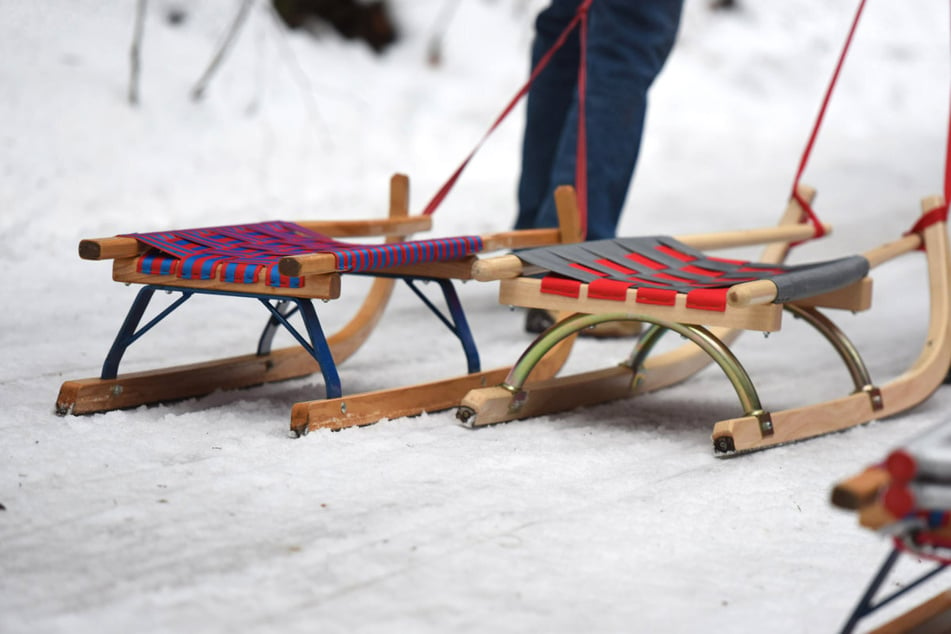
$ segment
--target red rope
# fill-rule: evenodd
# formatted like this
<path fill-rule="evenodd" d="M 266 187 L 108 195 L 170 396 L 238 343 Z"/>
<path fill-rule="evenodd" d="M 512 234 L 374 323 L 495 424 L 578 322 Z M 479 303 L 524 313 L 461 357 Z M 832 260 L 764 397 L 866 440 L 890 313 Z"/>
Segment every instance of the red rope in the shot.
<path fill-rule="evenodd" d="M 922 215 L 908 231 L 903 235 L 920 234 L 926 229 L 934 224 L 947 221 L 949 210 L 948 203 L 945 204 L 930 211 Z M 945 199 L 947 202 L 947 194 L 945 194 Z M 922 245 L 921 250 L 925 247 Z"/>
<path fill-rule="evenodd" d="M 586 63 L 588 11 L 592 0 L 587 0 L 578 9 L 580 56 L 577 85 L 578 95 L 578 124 L 577 137 L 575 186 L 578 210 L 580 218 L 580 233 L 583 238 L 587 235 L 588 203 L 587 172 L 586 110 L 585 106 L 586 86 Z"/>
<path fill-rule="evenodd" d="M 579 102 L 578 141 L 577 149 L 578 155 L 576 163 L 576 187 L 579 197 L 579 210 L 581 214 L 582 229 L 586 229 L 587 188 L 586 151 L 586 139 L 584 119 L 584 99 L 586 79 L 585 64 L 585 54 L 588 10 L 593 0 L 585 0 L 579 7 L 577 13 L 559 36 L 553 45 L 543 56 L 532 71 L 528 80 L 509 102 L 488 130 L 460 165 L 427 204 L 422 213 L 428 215 L 433 214 L 454 186 L 460 176 L 474 156 L 488 138 L 511 112 L 519 101 L 526 95 L 531 85 L 553 57 L 557 50 L 561 48 L 574 28 L 580 25 L 581 51 L 578 80 Z"/>
<path fill-rule="evenodd" d="M 849 50 L 856 30 L 865 5 L 866 0 L 860 0 L 859 4 L 848 34 L 831 79 L 821 104 L 819 112 L 798 167 L 795 177 L 792 190 L 792 197 L 800 204 L 815 228 L 814 238 L 823 237 L 825 231 L 817 215 L 812 208 L 808 201 L 799 195 L 798 190 L 801 178 L 806 168 L 827 110 L 830 101 Z"/>

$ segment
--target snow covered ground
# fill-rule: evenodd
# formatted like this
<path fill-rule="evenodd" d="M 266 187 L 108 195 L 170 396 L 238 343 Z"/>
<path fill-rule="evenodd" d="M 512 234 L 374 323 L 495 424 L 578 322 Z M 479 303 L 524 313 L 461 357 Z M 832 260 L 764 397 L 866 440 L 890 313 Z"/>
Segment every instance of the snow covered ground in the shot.
<path fill-rule="evenodd" d="M 239 3 L 235 0 L 152 1 L 146 26 L 139 108 L 125 101 L 134 2 L 51 0 L 0 3 L 0 230 L 3 240 L 0 339 L 0 632 L 828 632 L 840 627 L 889 545 L 828 504 L 829 487 L 939 421 L 951 401 L 947 387 L 909 414 L 822 438 L 723 461 L 711 455 L 711 422 L 737 414 L 733 391 L 714 368 L 675 388 L 644 398 L 474 431 L 458 427 L 450 411 L 290 441 L 286 433 L 290 403 L 323 394 L 317 377 L 163 406 L 61 419 L 52 408 L 61 381 L 94 375 L 135 290 L 110 282 L 109 265 L 78 260 L 77 240 L 129 231 L 276 219 L 363 217 L 384 213 L 388 175 L 399 170 L 412 176 L 414 210 L 420 208 L 473 146 L 524 78 L 532 17 L 542 1 L 463 0 L 446 36 L 443 65 L 427 67 L 425 51 L 441 2 L 393 0 L 403 39 L 382 58 L 324 31 L 318 38 L 282 32 L 260 1 L 202 104 L 187 97 Z M 711 13 L 702 0 L 688 0 L 679 45 L 655 88 L 644 150 L 623 223 L 623 233 L 692 233 L 772 224 L 780 212 L 855 4 L 841 0 L 741 0 L 741 12 Z M 948 8 L 936 0 L 902 3 L 871 0 L 805 181 L 819 188 L 817 210 L 838 233 L 796 251 L 795 259 L 856 252 L 897 237 L 914 222 L 920 197 L 941 191 L 948 104 Z M 366 347 L 341 367 L 344 390 L 355 392 L 460 374 L 465 362 L 450 336 L 430 327 L 416 299 L 403 291 Z M 928 299 L 920 258 L 909 257 L 879 271 L 873 311 L 840 319 L 880 382 L 898 374 L 917 356 L 925 331 Z M 792 321 L 770 339 L 748 334 L 735 346 L 773 409 L 844 393 L 849 381 L 834 355 Z M 124 371 L 250 352 L 263 318 L 250 302 L 199 300 L 130 351 Z M 504 230 L 513 221 L 521 111 L 492 137 L 437 215 L 437 235 Z M 494 284 L 467 284 L 461 291 L 487 368 L 508 364 L 528 342 L 519 314 L 497 305 Z M 628 354 L 617 341 L 580 344 L 571 368 L 595 367 Z M 321 313 L 328 328 L 343 322 L 360 298 L 361 282 L 347 279 L 344 297 Z M 923 600 L 948 583 L 941 575 L 876 620 Z M 178 4 L 188 9 L 185 24 L 172 27 L 163 15 Z M 899 583 L 923 567 L 907 559 Z"/>

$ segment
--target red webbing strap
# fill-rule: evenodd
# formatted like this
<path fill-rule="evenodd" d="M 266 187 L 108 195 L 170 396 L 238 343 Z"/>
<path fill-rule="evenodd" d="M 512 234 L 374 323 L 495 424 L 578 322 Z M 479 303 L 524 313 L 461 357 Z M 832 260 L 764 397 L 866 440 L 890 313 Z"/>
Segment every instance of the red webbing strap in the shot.
<path fill-rule="evenodd" d="M 919 234 L 932 225 L 940 222 L 944 222 L 948 219 L 949 208 L 947 203 L 922 215 L 916 222 L 904 235 Z M 948 200 L 946 193 L 945 200 Z"/>
<path fill-rule="evenodd" d="M 586 148 L 584 116 L 585 53 L 588 10 L 593 0 L 585 0 L 579 7 L 577 12 L 550 49 L 546 52 L 532 71 L 528 80 L 510 101 L 488 130 L 460 165 L 433 197 L 423 210 L 423 215 L 429 215 L 435 212 L 438 207 L 451 190 L 460 176 L 471 160 L 488 138 L 527 93 L 530 87 L 537 77 L 547 65 L 557 50 L 561 48 L 574 28 L 581 25 L 580 38 L 581 54 L 579 66 L 578 88 L 579 92 L 578 155 L 576 166 L 576 189 L 578 194 L 582 228 L 586 230 L 586 209 L 587 205 L 586 186 Z"/>
<path fill-rule="evenodd" d="M 579 20 L 579 39 L 580 53 L 577 83 L 578 97 L 578 121 L 576 155 L 575 187 L 580 224 L 580 236 L 587 237 L 588 200 L 587 173 L 586 111 L 585 105 L 586 85 L 587 17 L 591 0 L 587 0 L 579 8 L 578 14 Z"/>
<path fill-rule="evenodd" d="M 815 229 L 814 238 L 825 236 L 825 231 L 818 217 L 807 200 L 802 197 L 798 192 L 799 185 L 814 146 L 842 68 L 849 50 L 862 13 L 865 5 L 866 0 L 860 0 L 856 13 L 831 79 L 821 104 L 819 112 L 796 173 L 791 195 L 800 205 L 806 213 Z"/>

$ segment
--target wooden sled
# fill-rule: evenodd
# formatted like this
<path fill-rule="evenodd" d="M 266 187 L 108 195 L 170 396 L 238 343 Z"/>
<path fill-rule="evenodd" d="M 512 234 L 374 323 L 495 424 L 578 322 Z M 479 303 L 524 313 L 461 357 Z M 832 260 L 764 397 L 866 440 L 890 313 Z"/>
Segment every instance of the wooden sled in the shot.
<path fill-rule="evenodd" d="M 99 377 L 65 381 L 60 390 L 55 407 L 58 414 L 86 414 L 205 395 L 217 390 L 231 390 L 322 373 L 327 398 L 297 403 L 292 407 L 290 429 L 298 435 L 317 428 L 335 429 L 455 407 L 469 389 L 501 382 L 509 368 L 482 370 L 471 333 L 452 281 L 470 279 L 478 256 L 470 255 L 457 259 L 371 268 L 360 273 L 374 278 L 367 296 L 351 320 L 333 335 L 324 336 L 312 300 L 334 300 L 340 296 L 342 279 L 332 254 L 312 253 L 287 257 L 279 262 L 279 274 L 301 280 L 301 288 L 271 287 L 261 276 L 251 284 L 218 279 L 183 279 L 175 274 L 142 273 L 137 264 L 149 246 L 133 236 L 83 240 L 78 249 L 83 260 L 113 259 L 113 280 L 143 285 L 111 348 Z M 397 281 L 404 281 L 455 335 L 462 345 L 468 368 L 467 374 L 416 386 L 344 396 L 336 367 L 363 346 L 381 317 Z M 253 354 L 150 371 L 118 374 L 118 366 L 127 348 L 196 293 L 257 299 L 271 314 Z M 390 183 L 389 217 L 375 220 L 305 222 L 296 224 L 330 237 L 385 236 L 385 244 L 401 245 L 409 234 L 431 229 L 431 216 L 408 216 L 408 178 L 395 174 Z M 481 236 L 482 251 L 529 247 L 580 240 L 578 218 L 561 215 L 559 228 L 515 231 Z M 139 325 L 156 290 L 180 293 L 180 299 L 144 325 Z M 440 310 L 416 285 L 421 281 L 433 281 L 441 290 L 448 314 Z M 567 355 L 570 341 L 547 357 L 542 372 L 555 373 Z M 270 347 L 276 332 L 283 326 L 301 345 L 275 350 Z M 304 321 L 303 331 L 289 321 L 296 312 Z"/>
<path fill-rule="evenodd" d="M 923 200 L 924 228 L 863 254 L 868 270 L 906 253 L 922 249 L 927 259 L 931 305 L 928 334 L 918 359 L 904 374 L 881 386 L 873 382 L 856 348 L 819 308 L 859 311 L 871 307 L 871 281 L 866 275 L 841 285 L 834 263 L 814 267 L 819 280 L 811 280 L 788 301 L 779 300 L 776 278 L 744 282 L 728 287 L 721 311 L 706 309 L 684 292 L 663 295 L 664 305 L 650 303 L 655 297 L 625 283 L 622 287 L 575 281 L 571 297 L 542 292 L 543 280 L 529 275 L 538 271 L 522 259 L 531 259 L 528 252 L 479 261 L 475 271 L 478 279 L 501 279 L 500 303 L 575 312 L 544 333 L 525 351 L 501 385 L 476 389 L 466 395 L 456 415 L 464 425 L 474 427 L 536 416 L 650 392 L 682 381 L 710 362 L 717 363 L 729 379 L 743 407 L 743 416 L 715 423 L 712 436 L 715 452 L 720 455 L 757 449 L 827 433 L 901 412 L 923 401 L 942 383 L 951 362 L 951 293 L 949 289 L 949 256 L 946 224 L 939 212 L 944 201 L 936 197 Z M 740 330 L 778 331 L 784 310 L 801 318 L 830 342 L 844 362 L 856 387 L 853 393 L 835 400 L 771 413 L 762 405 L 750 377 L 727 346 Z M 638 320 L 651 325 L 627 360 L 616 367 L 575 375 L 546 379 L 532 377 L 533 366 L 551 346 L 587 327 L 611 320 Z M 812 228 L 799 224 L 804 212 L 794 196 L 779 227 L 738 233 L 682 236 L 678 243 L 698 249 L 714 249 L 780 240 L 766 250 L 760 263 L 780 263 L 789 241 L 810 237 Z M 672 330 L 692 342 L 665 354 L 649 356 L 662 335 Z M 799 197 L 811 197 L 812 192 L 800 186 Z M 698 267 L 708 265 L 701 257 Z"/>
<path fill-rule="evenodd" d="M 881 462 L 835 485 L 830 499 L 834 506 L 857 513 L 859 525 L 893 539 L 893 547 L 873 577 L 842 630 L 843 634 L 848 634 L 864 619 L 893 600 L 913 590 L 945 569 L 951 562 L 951 451 L 951 425 L 944 423 L 894 450 Z M 946 590 L 872 631 L 875 632 L 912 632 L 926 633 L 951 631 L 951 590 Z M 894 584 L 886 583 L 902 553 L 910 553 L 914 558 L 934 561 L 934 566 L 909 581 Z"/>

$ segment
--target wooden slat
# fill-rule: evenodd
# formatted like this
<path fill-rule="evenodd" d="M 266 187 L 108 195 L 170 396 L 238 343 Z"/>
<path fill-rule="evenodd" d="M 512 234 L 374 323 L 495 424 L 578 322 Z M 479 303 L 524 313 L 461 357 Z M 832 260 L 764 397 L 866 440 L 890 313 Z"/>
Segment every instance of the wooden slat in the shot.
<path fill-rule="evenodd" d="M 393 217 L 362 220 L 295 221 L 295 223 L 319 233 L 335 238 L 352 237 L 382 237 L 394 235 L 406 235 L 423 232 L 430 231 L 432 227 L 432 216 L 410 216 L 403 218 L 397 218 Z"/>
<path fill-rule="evenodd" d="M 66 381 L 61 387 L 56 406 L 59 414 L 84 414 L 133 407 L 141 405 L 203 396 L 217 390 L 239 389 L 261 384 L 306 376 L 320 370 L 316 362 L 302 347 L 283 348 L 264 356 L 252 354 L 206 362 L 142 372 L 128 373 L 111 380 L 92 378 Z"/>
<path fill-rule="evenodd" d="M 729 439 L 736 452 L 750 451 L 809 438 L 845 429 L 880 417 L 879 411 L 874 409 L 869 396 L 863 393 L 857 393 L 845 397 L 776 412 L 770 412 L 774 433 L 765 436 L 761 433 L 759 420 L 752 415 L 716 422 L 711 436 L 715 446 L 723 439 Z"/>
<path fill-rule="evenodd" d="M 731 287 L 727 293 L 727 299 L 729 306 L 736 308 L 767 304 L 773 302 L 776 298 L 778 293 L 778 289 L 775 283 L 770 280 L 758 280 L 737 284 Z"/>
<path fill-rule="evenodd" d="M 869 634 L 940 634 L 951 632 L 951 590 L 946 590 L 898 617 L 869 632 Z"/>
<path fill-rule="evenodd" d="M 798 306 L 848 310 L 852 312 L 864 311 L 871 308 L 874 284 L 871 278 L 866 277 L 859 281 L 837 290 L 813 296 L 792 302 Z"/>
<path fill-rule="evenodd" d="M 873 503 L 881 492 L 891 482 L 891 477 L 887 470 L 879 466 L 873 466 L 856 475 L 836 484 L 832 490 L 831 503 L 835 506 L 849 510 L 855 510 Z"/>
<path fill-rule="evenodd" d="M 887 526 L 894 524 L 898 519 L 887 511 L 880 500 L 871 504 L 861 507 L 858 511 L 859 525 L 863 527 L 877 532 Z"/>
<path fill-rule="evenodd" d="M 670 322 L 718 326 L 768 332 L 779 330 L 782 316 L 782 306 L 773 304 L 735 309 L 728 306 L 723 312 L 686 308 L 686 297 L 682 294 L 677 296 L 676 305 L 671 307 L 636 303 L 637 289 L 628 289 L 626 302 L 587 298 L 587 285 L 582 283 L 578 299 L 541 292 L 541 280 L 532 278 L 518 278 L 500 281 L 500 304 L 593 314 L 624 312 L 648 316 Z"/>
<path fill-rule="evenodd" d="M 134 257 L 145 252 L 148 247 L 134 238 L 122 237 L 113 237 L 109 238 L 84 239 L 79 242 L 79 257 L 87 260 L 99 260 Z"/>
<path fill-rule="evenodd" d="M 472 274 L 475 279 L 481 281 L 493 281 L 507 279 L 514 279 L 526 273 L 525 266 L 522 261 L 518 256 L 511 254 L 494 257 L 481 259 L 473 265 Z"/>
<path fill-rule="evenodd" d="M 629 368 L 618 366 L 595 371 L 531 382 L 519 396 L 520 400 L 517 408 L 513 408 L 513 395 L 511 391 L 498 386 L 470 390 L 460 401 L 461 407 L 475 413 L 474 417 L 463 422 L 468 426 L 479 427 L 514 420 L 533 417 L 624 398 L 633 394 L 632 382 L 634 375 Z"/>
<path fill-rule="evenodd" d="M 483 251 L 487 252 L 505 249 L 516 249 L 537 247 L 551 245 L 559 242 L 561 235 L 558 229 L 525 229 L 482 235 Z"/>
<path fill-rule="evenodd" d="M 898 240 L 890 242 L 868 251 L 864 255 L 872 268 L 906 253 L 919 249 L 922 244 L 922 239 L 920 235 L 916 234 L 909 234 Z"/>
<path fill-rule="evenodd" d="M 577 200 L 577 195 L 573 186 L 563 185 L 555 189 L 554 196 L 559 226 L 560 235 L 558 241 L 563 244 L 582 242 L 585 238 L 585 228 L 582 224 L 581 212 Z"/>
<path fill-rule="evenodd" d="M 731 231 L 700 234 L 677 235 L 675 239 L 691 247 L 704 251 L 762 245 L 784 242 L 795 242 L 809 239 L 815 234 L 815 228 L 810 224 L 796 224 L 771 227 L 754 228 L 737 231 Z M 827 234 L 832 232 L 832 225 L 822 225 Z"/>
<path fill-rule="evenodd" d="M 418 415 L 424 412 L 436 412 L 456 407 L 468 391 L 503 381 L 509 368 L 500 368 L 432 382 L 359 394 L 333 399 L 327 399 L 296 403 L 292 408 L 290 429 L 300 434 L 319 429 L 340 429 L 374 423 L 386 418 L 398 418 Z"/>
<path fill-rule="evenodd" d="M 173 275 L 155 275 L 136 272 L 136 258 L 114 259 L 113 270 L 113 280 L 120 282 L 159 285 L 185 289 L 212 290 L 290 297 L 322 299 L 337 299 L 340 295 L 340 276 L 335 274 L 305 277 L 304 288 L 293 289 L 272 287 L 260 281 L 249 284 L 223 282 L 217 279 L 205 280 L 186 280 Z"/>
<path fill-rule="evenodd" d="M 372 274 L 434 278 L 439 279 L 471 280 L 471 273 L 473 265 L 477 260 L 477 256 L 468 256 L 460 260 L 438 261 L 423 263 L 409 264 L 376 269 L 372 269 L 367 273 Z"/>
<path fill-rule="evenodd" d="M 283 257 L 279 262 L 278 267 L 281 274 L 293 277 L 312 275 L 321 275 L 335 272 L 337 267 L 337 258 L 333 253 L 326 252 L 322 253 L 315 253 L 303 255 Z"/>

